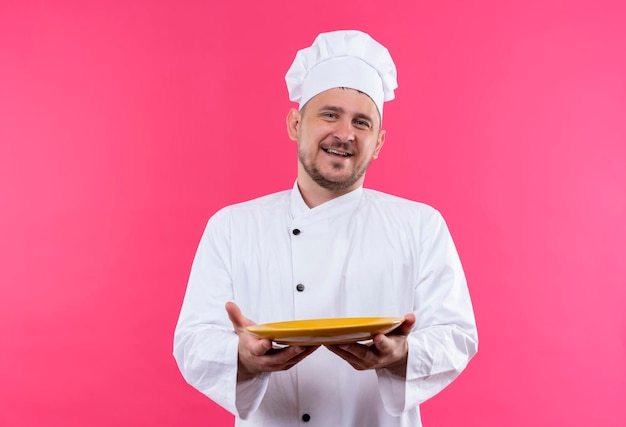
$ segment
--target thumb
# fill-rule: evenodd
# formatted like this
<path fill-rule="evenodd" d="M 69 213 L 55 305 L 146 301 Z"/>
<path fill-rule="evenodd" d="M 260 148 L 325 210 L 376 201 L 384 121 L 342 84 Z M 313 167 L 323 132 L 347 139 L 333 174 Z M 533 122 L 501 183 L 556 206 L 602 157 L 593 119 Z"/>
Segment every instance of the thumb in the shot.
<path fill-rule="evenodd" d="M 415 315 L 413 313 L 409 313 L 404 316 L 404 322 L 398 327 L 397 332 L 398 334 L 403 335 L 409 335 L 416 321 Z"/>
<path fill-rule="evenodd" d="M 378 350 L 382 351 L 386 350 L 389 346 L 390 338 L 383 334 L 378 334 L 372 338 L 374 339 L 372 340 L 374 345 Z"/>
<path fill-rule="evenodd" d="M 234 329 L 238 332 L 249 326 L 254 325 L 255 323 L 243 315 L 239 307 L 235 303 L 231 302 L 227 302 L 225 306 L 229 318 L 233 325 Z"/>

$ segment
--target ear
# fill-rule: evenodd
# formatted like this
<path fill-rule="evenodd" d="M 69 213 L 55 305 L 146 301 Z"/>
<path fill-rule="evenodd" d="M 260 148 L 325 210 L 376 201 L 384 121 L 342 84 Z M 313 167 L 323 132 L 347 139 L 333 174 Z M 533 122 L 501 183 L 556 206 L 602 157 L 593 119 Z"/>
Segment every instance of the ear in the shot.
<path fill-rule="evenodd" d="M 293 107 L 289 112 L 286 119 L 288 133 L 289 137 L 292 141 L 297 141 L 298 132 L 301 122 L 301 113 Z"/>
<path fill-rule="evenodd" d="M 373 156 L 374 159 L 378 158 L 379 153 L 383 146 L 385 141 L 386 131 L 381 129 L 378 137 L 375 149 Z"/>

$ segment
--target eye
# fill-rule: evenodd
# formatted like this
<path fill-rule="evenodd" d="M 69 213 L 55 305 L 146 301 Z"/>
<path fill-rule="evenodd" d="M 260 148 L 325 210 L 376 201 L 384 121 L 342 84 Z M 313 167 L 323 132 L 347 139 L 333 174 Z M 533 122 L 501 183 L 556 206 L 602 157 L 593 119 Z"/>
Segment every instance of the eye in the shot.
<path fill-rule="evenodd" d="M 335 112 L 331 111 L 321 111 L 318 116 L 321 120 L 329 122 L 334 122 L 338 120 L 339 119 L 339 115 Z"/>
<path fill-rule="evenodd" d="M 370 123 L 364 120 L 363 120 L 358 119 L 354 121 L 354 125 L 359 128 L 362 129 L 368 129 L 371 127 Z"/>

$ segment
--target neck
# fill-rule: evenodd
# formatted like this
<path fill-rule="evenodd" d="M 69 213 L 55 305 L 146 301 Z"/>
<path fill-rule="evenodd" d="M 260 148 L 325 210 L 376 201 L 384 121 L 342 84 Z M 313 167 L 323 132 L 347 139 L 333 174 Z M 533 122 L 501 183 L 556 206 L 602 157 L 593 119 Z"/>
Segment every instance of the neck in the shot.
<path fill-rule="evenodd" d="M 300 174 L 297 179 L 298 188 L 306 205 L 310 208 L 314 208 L 326 202 L 349 193 L 362 185 L 362 180 L 360 180 L 351 187 L 341 190 L 331 190 L 321 187 L 308 176 Z"/>

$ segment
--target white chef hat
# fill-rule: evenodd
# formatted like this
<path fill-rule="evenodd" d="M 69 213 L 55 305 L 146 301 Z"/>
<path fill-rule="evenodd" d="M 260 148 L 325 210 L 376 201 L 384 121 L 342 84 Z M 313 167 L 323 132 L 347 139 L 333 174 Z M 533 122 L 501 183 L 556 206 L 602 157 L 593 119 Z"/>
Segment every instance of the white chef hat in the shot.
<path fill-rule="evenodd" d="M 301 108 L 314 96 L 326 90 L 337 87 L 345 87 L 358 90 L 366 94 L 374 101 L 382 118 L 383 102 L 394 99 L 394 90 L 397 86 L 397 73 L 395 65 L 387 49 L 367 34 L 357 30 L 344 30 L 319 34 L 310 47 L 298 51 L 294 61 L 285 77 L 291 101 L 298 102 Z"/>

